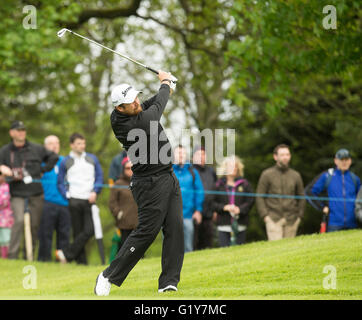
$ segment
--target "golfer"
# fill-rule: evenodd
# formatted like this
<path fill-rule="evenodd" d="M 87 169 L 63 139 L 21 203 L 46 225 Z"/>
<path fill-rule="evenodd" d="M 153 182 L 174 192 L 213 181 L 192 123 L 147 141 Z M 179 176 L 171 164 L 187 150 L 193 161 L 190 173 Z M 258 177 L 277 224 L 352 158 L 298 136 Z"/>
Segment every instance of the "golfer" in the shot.
<path fill-rule="evenodd" d="M 123 145 L 133 165 L 132 169 L 133 173 L 130 185 L 131 190 L 138 207 L 138 213 L 139 223 L 126 240 L 109 267 L 98 275 L 94 291 L 97 296 L 108 296 L 112 284 L 120 286 L 154 240 L 162 227 L 163 235 L 162 260 L 162 269 L 158 285 L 159 292 L 170 291 L 177 291 L 184 255 L 184 245 L 182 207 L 182 201 L 179 183 L 172 169 L 172 149 L 165 133 L 159 122 L 170 95 L 175 88 L 175 83 L 171 81 L 172 75 L 160 70 L 158 75 L 161 85 L 157 94 L 150 99 L 141 104 L 138 97 L 139 92 L 130 85 L 122 84 L 114 88 L 111 95 L 114 109 L 111 115 L 111 123 L 115 136 Z M 154 127 L 156 123 L 156 131 Z"/>

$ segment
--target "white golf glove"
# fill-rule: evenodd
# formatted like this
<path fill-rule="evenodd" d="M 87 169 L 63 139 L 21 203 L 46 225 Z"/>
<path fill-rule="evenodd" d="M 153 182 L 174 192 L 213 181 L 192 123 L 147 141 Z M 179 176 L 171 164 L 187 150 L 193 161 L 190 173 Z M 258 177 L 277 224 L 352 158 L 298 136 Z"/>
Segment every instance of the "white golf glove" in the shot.
<path fill-rule="evenodd" d="M 170 87 L 172 91 L 175 91 L 177 82 L 178 79 L 172 75 L 171 74 L 170 81 L 171 79 Z"/>

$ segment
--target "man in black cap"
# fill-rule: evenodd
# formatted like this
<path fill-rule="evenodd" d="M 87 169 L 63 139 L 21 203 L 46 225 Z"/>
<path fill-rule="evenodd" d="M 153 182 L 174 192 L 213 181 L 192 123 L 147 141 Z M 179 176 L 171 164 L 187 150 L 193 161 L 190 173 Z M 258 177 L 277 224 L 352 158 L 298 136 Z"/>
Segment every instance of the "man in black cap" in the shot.
<path fill-rule="evenodd" d="M 33 248 L 34 251 L 37 240 L 38 229 L 43 208 L 43 190 L 40 180 L 42 173 L 52 170 L 58 159 L 58 156 L 41 145 L 29 142 L 26 138 L 26 129 L 23 121 L 16 121 L 11 124 L 9 133 L 12 141 L 4 146 L 0 150 L 0 172 L 8 177 L 10 186 L 11 204 L 14 216 L 14 224 L 11 231 L 11 235 L 8 258 L 13 259 L 18 258 L 20 243 L 24 228 L 24 221 L 25 203 L 27 199 L 31 217 L 31 228 Z"/>
<path fill-rule="evenodd" d="M 356 219 L 354 214 L 355 208 L 355 200 L 361 185 L 359 177 L 349 170 L 352 163 L 351 155 L 348 150 L 343 148 L 337 151 L 334 160 L 336 167 L 328 170 L 320 175 L 320 176 L 311 188 L 311 196 L 317 196 L 326 190 L 329 198 L 334 198 L 337 200 L 330 200 L 328 203 L 314 200 L 309 200 L 315 208 L 321 209 L 328 217 L 327 232 L 337 231 L 347 229 L 352 229 L 357 227 Z"/>

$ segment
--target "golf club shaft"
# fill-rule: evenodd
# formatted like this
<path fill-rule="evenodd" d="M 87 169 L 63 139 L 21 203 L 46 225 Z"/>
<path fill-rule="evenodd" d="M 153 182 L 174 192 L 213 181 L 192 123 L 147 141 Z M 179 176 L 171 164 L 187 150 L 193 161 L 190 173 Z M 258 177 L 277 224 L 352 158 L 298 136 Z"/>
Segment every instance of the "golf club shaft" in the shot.
<path fill-rule="evenodd" d="M 66 30 L 73 34 L 94 44 L 112 52 L 140 66 L 145 68 L 150 71 L 156 74 L 158 74 L 158 71 L 154 70 L 154 69 L 147 66 L 127 56 L 120 53 L 101 44 L 93 40 L 79 34 L 71 30 L 68 29 Z"/>

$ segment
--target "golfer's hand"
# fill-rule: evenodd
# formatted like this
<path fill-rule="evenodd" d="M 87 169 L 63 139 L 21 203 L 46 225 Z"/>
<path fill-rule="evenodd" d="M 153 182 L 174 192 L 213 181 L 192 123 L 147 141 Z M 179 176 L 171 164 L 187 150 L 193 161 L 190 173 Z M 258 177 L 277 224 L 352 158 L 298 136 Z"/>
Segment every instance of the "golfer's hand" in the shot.
<path fill-rule="evenodd" d="M 175 77 L 171 74 L 171 76 L 170 81 L 171 79 L 170 88 L 170 93 L 172 96 L 172 93 L 176 90 L 177 78 Z"/>
<path fill-rule="evenodd" d="M 169 81 L 165 81 L 163 82 L 163 80 L 171 80 L 171 74 L 167 72 L 160 70 L 158 72 L 158 76 L 161 83 L 163 83 L 170 85 Z"/>
<path fill-rule="evenodd" d="M 1 165 L 0 168 L 1 175 L 2 174 L 6 176 L 12 176 L 13 174 L 12 170 L 8 167 L 4 165 Z"/>
<path fill-rule="evenodd" d="M 329 209 L 326 205 L 323 209 L 323 213 L 327 215 L 329 214 Z"/>
<path fill-rule="evenodd" d="M 88 199 L 89 203 L 94 204 L 96 201 L 97 197 L 97 193 L 95 192 L 91 192 L 91 193 Z"/>
<path fill-rule="evenodd" d="M 192 218 L 197 222 L 195 223 L 199 225 L 202 221 L 202 215 L 200 211 L 195 211 L 192 217 Z"/>

